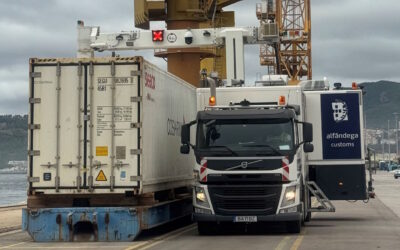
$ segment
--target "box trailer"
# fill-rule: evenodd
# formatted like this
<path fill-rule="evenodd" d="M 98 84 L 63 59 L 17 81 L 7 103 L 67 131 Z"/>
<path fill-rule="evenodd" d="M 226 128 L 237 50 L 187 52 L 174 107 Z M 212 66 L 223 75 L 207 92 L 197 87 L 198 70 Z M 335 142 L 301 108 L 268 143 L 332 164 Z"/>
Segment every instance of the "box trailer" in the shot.
<path fill-rule="evenodd" d="M 26 229 L 38 240 L 50 240 L 46 234 L 39 236 L 38 230 L 44 223 L 32 214 L 30 209 L 45 208 L 52 208 L 53 215 L 60 214 L 61 224 L 67 227 L 68 215 L 73 207 L 90 207 L 90 210 L 75 210 L 75 215 L 86 212 L 90 213 L 105 214 L 92 207 L 106 207 L 109 214 L 111 207 L 128 206 L 132 208 L 141 204 L 168 199 L 160 198 L 158 194 L 162 193 L 170 198 L 175 196 L 174 190 L 191 186 L 193 177 L 191 166 L 194 161 L 193 156 L 179 154 L 181 125 L 195 118 L 196 110 L 196 92 L 193 86 L 139 57 L 119 58 L 64 59 L 30 59 L 30 68 L 29 155 L 28 159 L 29 169 L 28 178 L 29 182 L 28 209 L 25 213 Z M 70 240 L 72 235 L 64 235 L 57 240 Z M 100 229 L 104 223 L 96 223 Z M 99 237 L 99 241 L 107 239 Z M 164 221 L 172 219 L 165 217 Z M 125 230 L 120 226 L 119 231 Z M 174 216 L 180 216 L 179 212 Z"/>

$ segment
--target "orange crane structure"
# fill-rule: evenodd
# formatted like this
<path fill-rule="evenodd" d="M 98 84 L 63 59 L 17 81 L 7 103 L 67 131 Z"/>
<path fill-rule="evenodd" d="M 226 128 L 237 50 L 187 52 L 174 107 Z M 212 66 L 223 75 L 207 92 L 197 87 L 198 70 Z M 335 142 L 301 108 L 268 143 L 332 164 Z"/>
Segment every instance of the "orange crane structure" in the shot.
<path fill-rule="evenodd" d="M 256 11 L 258 19 L 262 22 L 277 22 L 280 36 L 279 42 L 275 46 L 261 45 L 260 50 L 260 64 L 268 67 L 268 74 L 283 74 L 289 76 L 289 84 L 296 85 L 302 80 L 312 80 L 311 33 L 311 11 L 310 0 L 263 0 L 262 3 L 257 4 Z"/>

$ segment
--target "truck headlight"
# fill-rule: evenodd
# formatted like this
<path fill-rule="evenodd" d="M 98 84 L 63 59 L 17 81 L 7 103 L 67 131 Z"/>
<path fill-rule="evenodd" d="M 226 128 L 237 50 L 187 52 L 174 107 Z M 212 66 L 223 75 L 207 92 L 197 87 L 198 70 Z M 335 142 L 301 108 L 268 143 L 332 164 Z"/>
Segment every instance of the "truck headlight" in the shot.
<path fill-rule="evenodd" d="M 195 192 L 196 204 L 198 204 L 200 206 L 206 207 L 210 207 L 209 204 L 204 188 L 200 187 L 195 187 Z"/>
<path fill-rule="evenodd" d="M 296 193 L 296 186 L 288 186 L 290 187 L 286 187 L 285 193 L 282 202 L 281 207 L 285 207 L 291 205 L 295 203 Z"/>

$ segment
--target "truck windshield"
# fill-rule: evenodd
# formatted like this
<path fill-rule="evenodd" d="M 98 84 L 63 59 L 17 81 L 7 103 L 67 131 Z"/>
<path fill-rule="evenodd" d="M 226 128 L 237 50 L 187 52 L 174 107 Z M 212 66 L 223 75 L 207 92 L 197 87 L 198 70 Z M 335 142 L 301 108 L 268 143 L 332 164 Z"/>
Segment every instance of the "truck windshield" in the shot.
<path fill-rule="evenodd" d="M 293 122 L 288 119 L 270 119 L 266 120 L 252 119 L 236 120 L 203 120 L 198 122 L 197 143 L 197 149 L 202 150 L 226 151 L 234 155 L 252 152 L 251 155 L 258 155 L 262 154 L 269 155 L 281 155 L 286 151 L 290 151 L 294 149 L 294 135 Z"/>

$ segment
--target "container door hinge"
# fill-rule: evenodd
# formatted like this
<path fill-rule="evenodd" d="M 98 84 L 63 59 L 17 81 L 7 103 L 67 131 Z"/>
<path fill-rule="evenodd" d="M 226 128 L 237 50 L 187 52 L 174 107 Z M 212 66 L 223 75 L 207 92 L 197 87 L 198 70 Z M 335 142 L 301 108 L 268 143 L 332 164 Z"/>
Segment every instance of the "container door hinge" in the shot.
<path fill-rule="evenodd" d="M 36 183 L 40 182 L 40 177 L 28 177 L 28 182 L 32 183 Z"/>
<path fill-rule="evenodd" d="M 41 128 L 40 124 L 28 124 L 28 129 L 31 130 L 37 130 Z"/>
<path fill-rule="evenodd" d="M 30 72 L 30 77 L 33 78 L 40 78 L 42 76 L 41 72 Z"/>
<path fill-rule="evenodd" d="M 137 97 L 131 97 L 131 102 L 133 103 L 138 102 L 142 102 L 143 98 L 139 96 Z"/>
<path fill-rule="evenodd" d="M 37 104 L 41 103 L 41 98 L 29 98 L 29 103 L 32 104 Z"/>
<path fill-rule="evenodd" d="M 130 152 L 131 155 L 141 155 L 142 153 L 142 149 L 131 149 Z"/>
<path fill-rule="evenodd" d="M 136 70 L 138 71 L 131 71 L 131 75 L 132 77 L 135 76 L 140 76 L 142 72 L 141 70 Z"/>
<path fill-rule="evenodd" d="M 140 123 L 131 123 L 131 128 L 141 128 L 142 124 Z"/>
<path fill-rule="evenodd" d="M 29 150 L 28 152 L 28 156 L 40 156 L 40 151 L 38 150 Z"/>
<path fill-rule="evenodd" d="M 130 181 L 141 181 L 142 180 L 142 176 L 130 176 Z"/>

